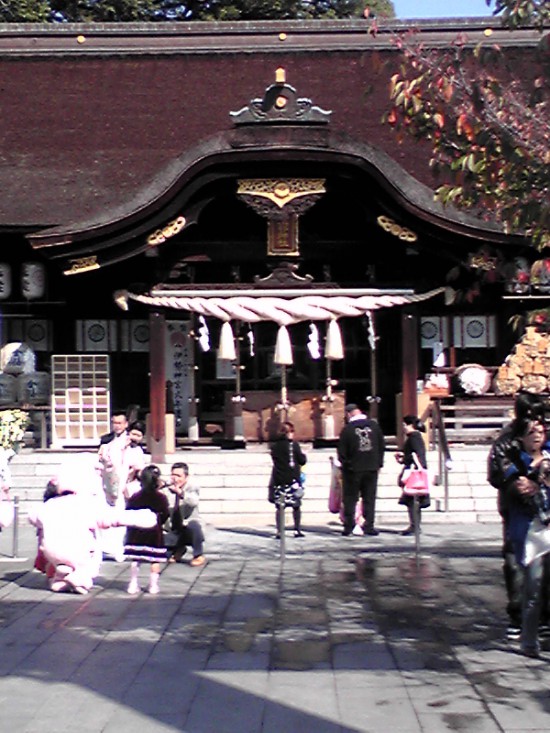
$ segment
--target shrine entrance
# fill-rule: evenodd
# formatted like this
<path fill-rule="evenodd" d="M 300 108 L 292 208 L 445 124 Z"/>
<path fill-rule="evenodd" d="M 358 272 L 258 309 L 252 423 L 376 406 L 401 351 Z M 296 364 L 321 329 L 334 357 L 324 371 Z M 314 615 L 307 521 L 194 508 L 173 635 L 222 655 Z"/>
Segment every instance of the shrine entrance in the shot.
<path fill-rule="evenodd" d="M 232 127 L 186 152 L 123 211 L 106 212 L 102 220 L 29 234 L 31 244 L 62 265 L 80 309 L 96 307 L 98 292 L 114 294 L 111 302 L 103 305 L 105 317 L 131 328 L 137 321 L 149 327 L 148 350 L 129 357 L 133 371 L 152 374 L 148 394 L 136 393 L 115 399 L 117 406 L 130 401 L 149 406 L 154 441 L 162 448 L 165 412 L 175 411 L 177 435 L 194 441 L 220 434 L 227 439 L 267 440 L 273 424 L 269 414 L 288 415 L 288 405 L 304 414 L 303 440 L 337 434 L 343 401 L 373 402 L 384 432 L 395 433 L 397 393 L 401 393 L 409 411 L 416 410 L 416 383 L 420 371 L 418 318 L 425 312 L 436 315 L 444 310 L 443 291 L 449 269 L 468 259 L 468 251 L 498 235 L 475 229 L 473 223 L 435 206 L 432 195 L 386 155 L 368 145 L 331 134 L 330 113 L 297 96 L 278 69 L 277 81 L 258 99 L 231 115 Z M 122 348 L 117 347 L 113 385 L 124 392 L 128 363 Z M 327 299 L 322 305 L 306 300 L 309 296 Z M 293 354 L 285 353 L 283 328 Z"/>

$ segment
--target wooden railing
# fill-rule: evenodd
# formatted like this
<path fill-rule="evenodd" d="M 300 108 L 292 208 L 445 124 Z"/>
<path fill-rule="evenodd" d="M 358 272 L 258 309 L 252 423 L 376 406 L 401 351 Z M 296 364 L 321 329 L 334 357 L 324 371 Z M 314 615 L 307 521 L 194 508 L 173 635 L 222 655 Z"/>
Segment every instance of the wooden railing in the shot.
<path fill-rule="evenodd" d="M 446 435 L 449 443 L 482 444 L 491 443 L 503 428 L 513 417 L 513 398 L 487 394 L 482 396 L 468 397 L 457 397 L 446 400 L 437 401 Z"/>
<path fill-rule="evenodd" d="M 430 403 L 431 428 L 430 443 L 432 446 L 437 448 L 438 458 L 438 473 L 435 480 L 436 485 L 443 485 L 444 493 L 444 511 L 448 513 L 449 507 L 449 472 L 452 467 L 452 459 L 449 447 L 440 401 L 435 400 Z"/>

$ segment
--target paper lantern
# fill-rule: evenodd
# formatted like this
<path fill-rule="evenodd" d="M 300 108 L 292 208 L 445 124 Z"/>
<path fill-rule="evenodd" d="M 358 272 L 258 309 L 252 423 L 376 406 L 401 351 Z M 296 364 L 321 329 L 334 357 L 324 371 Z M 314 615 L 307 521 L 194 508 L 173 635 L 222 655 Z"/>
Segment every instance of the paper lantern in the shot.
<path fill-rule="evenodd" d="M 343 346 L 341 334 L 337 321 L 333 318 L 328 324 L 325 351 L 325 358 L 331 360 L 342 360 L 344 357 Z"/>
<path fill-rule="evenodd" d="M 288 331 L 285 326 L 280 326 L 278 331 L 274 357 L 274 363 L 281 365 L 292 365 L 293 361 L 292 348 Z"/>
<path fill-rule="evenodd" d="M 236 359 L 235 341 L 230 322 L 224 322 L 221 329 L 218 356 L 219 360 L 225 360 L 232 361 Z"/>

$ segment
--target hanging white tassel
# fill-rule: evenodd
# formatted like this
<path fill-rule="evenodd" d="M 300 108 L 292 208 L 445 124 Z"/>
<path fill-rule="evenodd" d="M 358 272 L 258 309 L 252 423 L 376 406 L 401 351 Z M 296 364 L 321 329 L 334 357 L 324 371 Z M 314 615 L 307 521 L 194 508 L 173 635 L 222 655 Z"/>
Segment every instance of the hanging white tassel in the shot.
<path fill-rule="evenodd" d="M 310 324 L 309 329 L 309 336 L 307 346 L 310 355 L 313 360 L 317 360 L 321 358 L 320 346 L 319 339 L 319 332 L 317 326 L 314 324 Z"/>
<path fill-rule="evenodd" d="M 274 363 L 281 365 L 292 365 L 293 361 L 292 348 L 288 331 L 286 327 L 283 325 L 279 327 L 276 344 L 274 358 Z"/>
<path fill-rule="evenodd" d="M 337 321 L 334 319 L 330 320 L 328 325 L 325 349 L 325 358 L 332 360 L 342 360 L 344 357 L 343 346 L 341 334 Z"/>
<path fill-rule="evenodd" d="M 198 334 L 198 342 L 203 352 L 207 352 L 210 348 L 210 344 L 209 331 L 207 324 L 203 316 L 201 314 L 198 319 L 199 323 Z"/>
<path fill-rule="evenodd" d="M 236 358 L 235 341 L 230 322 L 224 322 L 221 329 L 218 356 L 220 360 L 234 361 Z"/>
<path fill-rule="evenodd" d="M 367 333 L 369 345 L 371 350 L 375 352 L 377 337 L 375 331 L 374 314 L 370 311 L 366 311 L 367 323 Z"/>
<path fill-rule="evenodd" d="M 255 344 L 254 333 L 251 326 L 249 325 L 247 333 L 247 335 L 249 346 L 249 353 L 250 357 L 254 357 L 255 353 Z"/>

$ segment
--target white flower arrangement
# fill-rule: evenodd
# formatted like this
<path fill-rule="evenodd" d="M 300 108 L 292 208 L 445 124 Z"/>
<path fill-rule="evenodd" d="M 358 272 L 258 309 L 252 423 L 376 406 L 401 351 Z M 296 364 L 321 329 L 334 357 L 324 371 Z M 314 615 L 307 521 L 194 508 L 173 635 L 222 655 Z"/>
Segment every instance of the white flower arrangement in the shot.
<path fill-rule="evenodd" d="M 29 423 L 29 416 L 27 412 L 18 409 L 0 410 L 0 448 L 10 450 L 14 450 L 18 443 L 22 441 L 26 428 Z"/>

